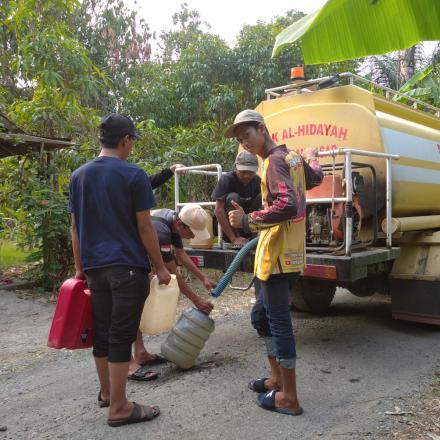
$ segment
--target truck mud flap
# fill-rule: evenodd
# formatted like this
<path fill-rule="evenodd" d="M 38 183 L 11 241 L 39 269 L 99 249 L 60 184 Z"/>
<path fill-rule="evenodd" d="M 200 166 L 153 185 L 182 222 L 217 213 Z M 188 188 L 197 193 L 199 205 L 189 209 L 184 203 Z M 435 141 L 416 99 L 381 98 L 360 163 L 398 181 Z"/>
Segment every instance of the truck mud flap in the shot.
<path fill-rule="evenodd" d="M 400 278 L 391 278 L 390 283 L 392 302 L 392 315 L 394 319 L 438 325 L 440 325 L 440 280 L 420 280 Z"/>

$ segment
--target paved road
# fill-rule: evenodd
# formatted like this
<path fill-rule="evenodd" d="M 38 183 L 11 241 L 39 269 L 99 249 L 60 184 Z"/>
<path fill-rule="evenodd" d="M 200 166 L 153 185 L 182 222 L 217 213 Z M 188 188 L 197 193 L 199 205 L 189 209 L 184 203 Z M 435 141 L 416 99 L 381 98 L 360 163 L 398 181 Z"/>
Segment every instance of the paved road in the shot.
<path fill-rule="evenodd" d="M 139 402 L 160 404 L 162 415 L 153 422 L 113 429 L 105 424 L 105 411 L 96 406 L 98 387 L 89 351 L 54 351 L 44 347 L 53 306 L 42 302 L 16 298 L 15 293 L 0 291 L 0 342 L 1 346 L 0 393 L 0 426 L 6 425 L 9 430 L 0 433 L 0 439 L 152 439 L 156 440 L 303 439 L 378 439 L 403 417 L 384 415 L 396 406 L 402 409 L 408 408 L 426 391 L 435 371 L 440 369 L 440 328 L 391 321 L 389 303 L 382 297 L 359 299 L 339 290 L 328 317 L 318 317 L 296 314 L 294 320 L 297 339 L 299 396 L 306 413 L 300 417 L 291 417 L 263 411 L 255 405 L 256 395 L 246 388 L 248 380 L 267 374 L 262 342 L 249 325 L 248 317 L 251 295 L 244 300 L 244 307 L 216 319 L 216 330 L 208 342 L 196 367 L 186 373 L 168 365 L 162 366 L 162 376 L 157 382 L 129 383 L 130 398 Z M 149 347 L 157 350 L 163 337 L 148 338 Z"/>

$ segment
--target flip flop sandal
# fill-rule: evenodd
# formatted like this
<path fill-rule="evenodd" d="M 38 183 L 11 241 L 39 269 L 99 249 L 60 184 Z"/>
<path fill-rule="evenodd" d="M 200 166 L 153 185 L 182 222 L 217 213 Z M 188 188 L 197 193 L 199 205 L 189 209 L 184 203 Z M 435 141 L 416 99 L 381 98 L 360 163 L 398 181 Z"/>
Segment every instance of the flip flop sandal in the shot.
<path fill-rule="evenodd" d="M 276 391 L 274 390 L 266 394 L 262 393 L 258 396 L 257 400 L 257 404 L 263 409 L 287 415 L 296 416 L 300 415 L 304 412 L 301 406 L 296 410 L 292 410 L 285 408 L 279 408 L 275 406 L 275 399 Z"/>
<path fill-rule="evenodd" d="M 109 419 L 107 421 L 108 425 L 112 427 L 117 427 L 129 424 L 140 423 L 140 422 L 149 421 L 153 419 L 159 415 L 160 411 L 159 406 L 148 406 L 140 405 L 133 401 L 134 406 L 132 412 L 128 418 L 121 419 L 117 420 L 113 420 Z M 142 412 L 144 414 L 142 417 Z"/>
<path fill-rule="evenodd" d="M 148 366 L 157 365 L 169 362 L 167 359 L 157 354 L 154 354 L 154 357 L 151 359 L 145 362 L 140 364 L 142 366 Z"/>
<path fill-rule="evenodd" d="M 99 391 L 98 398 L 98 404 L 100 408 L 105 408 L 110 406 L 110 400 L 103 400 L 102 398 L 101 391 Z"/>
<path fill-rule="evenodd" d="M 140 367 L 133 373 L 128 375 L 128 379 L 132 380 L 141 381 L 148 381 L 156 379 L 159 377 L 159 373 L 149 370 L 145 367 Z"/>
<path fill-rule="evenodd" d="M 268 378 L 260 378 L 262 379 L 251 380 L 248 384 L 248 388 L 253 391 L 259 393 L 265 393 L 269 391 L 269 390 L 265 388 L 264 383 Z"/>

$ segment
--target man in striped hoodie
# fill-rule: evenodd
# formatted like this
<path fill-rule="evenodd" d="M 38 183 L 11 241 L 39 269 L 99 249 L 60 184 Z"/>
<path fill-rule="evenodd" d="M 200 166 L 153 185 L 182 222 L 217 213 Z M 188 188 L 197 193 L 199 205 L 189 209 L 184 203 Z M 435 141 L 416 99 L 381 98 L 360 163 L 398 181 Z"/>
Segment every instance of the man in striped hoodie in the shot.
<path fill-rule="evenodd" d="M 260 315 L 260 326 L 267 328 L 264 335 L 271 372 L 270 378 L 252 380 L 248 387 L 259 394 L 257 402 L 262 408 L 290 415 L 300 415 L 303 411 L 298 401 L 296 389 L 296 358 L 295 341 L 289 307 L 289 292 L 293 287 L 305 265 L 306 190 L 321 183 L 323 175 L 316 158 L 317 149 L 308 150 L 303 157 L 295 152 L 287 149 L 286 145 L 276 145 L 269 133 L 262 115 L 253 110 L 244 110 L 236 116 L 234 123 L 226 132 L 225 137 L 235 137 L 244 149 L 261 157 L 263 161 L 263 169 L 261 179 L 261 189 L 264 209 L 246 214 L 238 204 L 233 205 L 237 208 L 229 213 L 229 220 L 232 227 L 241 228 L 245 231 L 259 232 L 259 242 L 256 251 L 254 273 L 257 278 L 264 307 L 266 313 Z"/>

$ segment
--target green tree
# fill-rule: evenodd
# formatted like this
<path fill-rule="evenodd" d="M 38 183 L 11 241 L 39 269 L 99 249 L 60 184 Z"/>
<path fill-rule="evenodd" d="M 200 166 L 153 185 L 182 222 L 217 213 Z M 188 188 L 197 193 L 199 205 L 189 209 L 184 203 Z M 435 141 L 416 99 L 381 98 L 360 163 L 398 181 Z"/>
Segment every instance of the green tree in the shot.
<path fill-rule="evenodd" d="M 138 124 L 137 128 L 142 136 L 134 148 L 131 160 L 144 168 L 150 174 L 174 163 L 182 163 L 188 166 L 204 164 L 220 163 L 225 170 L 229 170 L 233 163 L 236 151 L 236 142 L 223 138 L 223 130 L 213 123 L 201 123 L 190 128 L 183 127 L 163 128 L 158 127 L 153 120 L 149 120 Z M 203 176 L 185 176 L 182 180 L 182 200 L 193 201 L 210 200 L 210 196 L 215 184 L 215 178 Z M 158 206 L 174 207 L 174 194 L 173 181 L 156 191 L 157 201 Z"/>
<path fill-rule="evenodd" d="M 253 26 L 245 25 L 239 35 L 234 51 L 234 87 L 242 91 L 242 100 L 239 105 L 243 108 L 255 107 L 258 102 L 265 98 L 264 89 L 284 84 L 289 80 L 290 67 L 303 64 L 301 51 L 298 44 L 293 44 L 275 59 L 271 59 L 271 53 L 275 36 L 286 26 L 304 15 L 300 12 L 292 11 L 284 17 L 278 17 L 270 23 L 260 22 Z"/>
<path fill-rule="evenodd" d="M 177 60 L 181 57 L 183 51 L 187 49 L 189 45 L 195 41 L 203 33 L 202 24 L 206 27 L 210 26 L 201 22 L 200 15 L 197 11 L 188 9 L 188 3 L 183 3 L 179 12 L 173 14 L 172 21 L 174 26 L 178 28 L 162 32 L 160 39 L 160 46 L 162 49 L 162 53 L 161 60 L 166 63 Z"/>
<path fill-rule="evenodd" d="M 202 34 L 183 51 L 179 60 L 174 64 L 174 71 L 178 88 L 176 92 L 180 116 L 179 125 L 190 125 L 200 122 L 210 121 L 216 117 L 220 118 L 230 111 L 234 111 L 235 106 L 238 102 L 237 97 L 238 93 L 231 92 L 226 85 L 231 84 L 231 50 L 219 37 L 208 34 Z M 218 101 L 213 100 L 213 96 L 218 96 Z"/>
<path fill-rule="evenodd" d="M 387 54 L 369 57 L 365 60 L 370 71 L 369 76 L 375 82 L 381 85 L 397 90 L 414 75 L 415 71 L 423 68 L 426 64 L 422 51 L 422 45 L 416 45 L 406 50 Z"/>
<path fill-rule="evenodd" d="M 136 13 L 122 0 L 19 0 L 0 3 L 0 110 L 27 132 L 48 136 L 74 138 L 78 148 L 47 154 L 2 160 L 0 168 L 0 226 L 5 234 L 13 233 L 23 245 L 34 248 L 33 258 L 38 262 L 34 275 L 46 289 L 53 289 L 70 268 L 70 250 L 66 207 L 69 177 L 72 171 L 99 151 L 96 128 L 102 115 L 112 110 L 132 116 L 144 137 L 137 143 L 131 160 L 152 173 L 179 161 L 188 165 L 220 163 L 226 171 L 231 168 L 236 151 L 236 143 L 223 137 L 225 127 L 237 112 L 246 107 L 255 107 L 265 96 L 264 89 L 288 83 L 290 67 L 304 63 L 298 44 L 285 48 L 275 60 L 270 57 L 276 33 L 304 14 L 295 10 L 269 21 L 243 27 L 235 47 L 231 48 L 218 36 L 211 33 L 197 11 L 191 10 L 185 2 L 172 18 L 173 27 L 159 36 L 160 54 L 152 60 L 151 51 L 152 36 L 146 22 L 136 19 Z M 212 177 L 188 176 L 182 179 L 182 200 L 208 200 L 215 181 Z M 355 62 L 306 67 L 307 77 L 321 76 L 347 70 L 356 70 L 359 63 Z M 158 206 L 173 206 L 172 182 L 157 192 Z"/>
<path fill-rule="evenodd" d="M 151 57 L 151 43 L 152 35 L 145 20 L 138 20 L 136 12 L 128 8 L 122 0 L 83 0 L 77 14 L 73 17 L 71 25 L 75 36 L 85 47 L 92 62 L 104 72 L 109 80 L 106 85 L 106 89 L 100 91 L 99 100 L 96 106 L 103 112 L 115 111 L 120 110 L 122 102 L 127 91 L 127 87 L 133 74 L 132 69 L 149 61 Z"/>
<path fill-rule="evenodd" d="M 93 64 L 84 45 L 76 39 L 69 24 L 78 11 L 80 4 L 74 0 L 19 0 L 2 7 L 3 29 L 15 42 L 7 47 L 10 63 L 7 68 L 2 70 L 2 85 L 10 69 L 14 77 L 14 86 L 7 89 L 11 98 L 3 100 L 3 108 L 14 122 L 28 133 L 56 137 L 72 136 L 80 143 L 85 142 L 93 136 L 96 130 L 97 112 L 94 108 L 99 91 L 107 82 L 106 76 Z M 67 213 L 66 183 L 71 170 L 66 162 L 60 159 L 62 154 L 48 153 L 41 155 L 37 154 L 22 158 L 13 158 L 2 161 L 2 172 L 10 190 L 2 194 L 0 208 L 4 224 L 15 225 L 14 232 L 22 245 L 34 248 L 32 257 L 38 264 L 34 273 L 43 287 L 50 290 L 60 281 L 70 266 L 69 236 L 69 217 Z"/>
<path fill-rule="evenodd" d="M 239 36 L 234 52 L 234 66 L 235 88 L 242 91 L 242 100 L 240 104 L 241 108 L 251 108 L 256 106 L 261 100 L 265 99 L 265 89 L 289 83 L 291 67 L 304 64 L 301 49 L 299 43 L 294 43 L 282 49 L 279 55 L 272 59 L 271 55 L 276 35 L 287 26 L 304 16 L 302 12 L 291 10 L 285 16 L 277 17 L 268 23 L 260 22 L 252 26 L 244 26 Z M 336 63 L 322 65 L 306 66 L 305 73 L 307 78 L 315 78 L 347 71 L 356 71 L 359 65 L 358 60 Z"/>
<path fill-rule="evenodd" d="M 74 16 L 79 3 L 74 0 L 48 0 L 44 1 L 28 0 L 15 2 L 5 23 L 10 33 L 15 34 L 16 51 L 13 55 L 12 66 L 15 70 L 15 75 L 24 83 L 28 93 L 22 99 L 16 99 L 9 111 L 9 115 L 16 123 L 27 131 L 50 136 L 65 135 L 69 136 L 84 132 L 84 127 L 90 120 L 90 107 L 94 105 L 99 90 L 105 83 L 106 77 L 91 61 L 85 48 L 73 35 L 68 26 L 69 17 Z M 81 125 L 81 130 L 75 130 L 75 124 Z"/>

